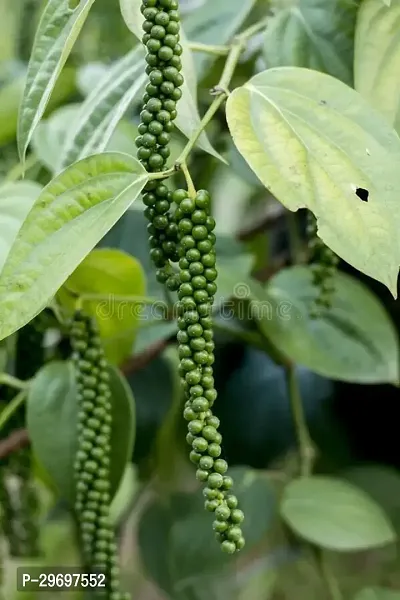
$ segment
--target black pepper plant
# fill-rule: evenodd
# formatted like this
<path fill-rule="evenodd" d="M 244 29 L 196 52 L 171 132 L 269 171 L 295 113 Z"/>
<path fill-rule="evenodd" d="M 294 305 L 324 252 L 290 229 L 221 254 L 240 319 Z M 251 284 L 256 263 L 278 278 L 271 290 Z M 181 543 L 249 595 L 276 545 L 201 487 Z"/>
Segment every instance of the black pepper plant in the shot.
<path fill-rule="evenodd" d="M 40 522 L 45 487 L 59 513 L 71 521 L 73 544 L 86 574 L 104 573 L 106 586 L 91 593 L 106 600 L 125 600 L 119 535 L 133 506 L 138 512 L 137 544 L 146 574 L 171 598 L 201 597 L 197 581 L 209 580 L 210 562 L 219 580 L 245 581 L 241 571 L 275 541 L 264 528 L 267 512 L 283 518 L 282 534 L 288 546 L 306 548 L 318 576 L 318 585 L 306 597 L 321 596 L 320 579 L 331 600 L 372 598 L 371 591 L 342 590 L 325 550 L 340 552 L 372 551 L 396 540 L 396 532 L 381 505 L 341 476 L 313 474 L 319 450 L 310 434 L 300 392 L 298 365 L 321 377 L 361 384 L 399 384 L 398 337 L 382 306 L 366 286 L 340 271 L 344 261 L 397 294 L 400 178 L 398 172 L 400 149 L 397 97 L 393 85 L 399 73 L 398 0 L 329 1 L 301 0 L 297 3 L 205 0 L 185 16 L 179 0 L 118 0 L 84 0 L 28 1 L 21 10 L 24 30 L 15 44 L 2 30 L 1 54 L 14 46 L 21 69 L 12 81 L 10 60 L 0 72 L 0 359 L 4 373 L 0 374 L 0 584 L 6 585 L 8 559 L 38 557 L 42 548 L 40 534 L 51 522 L 51 515 Z M 298 465 L 273 474 L 276 494 L 271 494 L 269 470 L 234 469 L 217 413 L 218 331 L 271 357 L 284 378 L 298 447 Z M 139 375 L 157 359 L 164 361 L 172 349 L 179 392 L 144 467 L 136 453 L 135 399 L 127 376 Z M 266 230 L 271 227 L 270 215 L 260 224 L 256 206 L 268 198 L 295 213 L 302 207 L 310 212 L 307 237 L 290 241 L 301 250 L 292 265 L 275 274 L 274 256 L 266 258 Z M 233 188 L 248 189 L 243 217 L 258 221 L 235 236 L 252 242 L 233 257 L 222 254 L 220 213 L 231 216 Z M 146 272 L 136 256 L 143 256 L 139 232 L 131 226 L 132 203 L 142 196 L 151 264 Z M 166 308 L 159 339 L 152 310 L 161 298 L 146 295 L 146 280 L 161 284 Z M 123 47 L 129 51 L 90 80 L 75 69 L 86 62 L 118 55 Z M 175 439 L 183 421 L 192 475 L 187 482 Z M 159 444 L 167 439 L 164 461 L 186 481 L 162 474 Z M 33 23 L 39 23 L 27 66 L 24 61 Z M 141 466 L 132 492 L 132 456 Z M 265 387 L 262 398 L 269 411 L 274 390 Z M 216 311 L 232 299 L 232 317 Z M 126 23 L 126 35 L 113 44 L 114 27 L 119 32 Z M 200 535 L 191 533 L 192 525 L 209 521 Z M 222 202 L 215 184 L 225 172 Z M 217 538 L 215 561 L 206 535 Z M 225 596 L 251 597 L 230 587 Z M 271 496 L 279 496 L 279 510 L 270 510 Z M 279 235 L 272 226 L 272 246 L 280 246 Z M 182 591 L 196 578 L 192 596 Z M 279 586 L 267 594 L 286 598 Z M 330 319 L 313 320 L 328 308 Z M 52 320 L 40 325 L 44 309 Z M 225 559 L 223 577 L 215 565 Z M 247 385 L 241 401 L 247 410 Z M 204 578 L 200 563 L 207 558 Z M 202 91 L 200 112 L 196 94 Z M 210 584 L 203 597 L 212 597 Z"/>
<path fill-rule="evenodd" d="M 156 180 L 148 183 L 143 198 L 150 237 L 150 255 L 157 269 L 157 280 L 166 285 L 169 291 L 178 291 L 178 347 L 180 362 L 179 371 L 186 399 L 184 417 L 188 423 L 187 443 L 191 446 L 190 459 L 197 467 L 196 478 L 204 484 L 205 509 L 215 514 L 213 528 L 223 551 L 231 554 L 243 548 L 245 543 L 240 524 L 245 516 L 238 507 L 238 499 L 230 492 L 234 481 L 227 475 L 228 463 L 220 457 L 222 437 L 218 431 L 219 421 L 211 411 L 217 396 L 213 375 L 214 349 L 212 319 L 212 309 L 217 286 L 215 242 L 215 221 L 211 215 L 211 199 L 206 189 L 195 192 L 190 181 L 191 193 L 183 189 L 171 191 L 162 182 Z M 166 164 L 170 151 L 168 146 L 174 121 L 178 114 L 183 78 L 180 72 L 182 68 L 178 4 L 177 0 L 142 0 L 141 11 L 144 17 L 142 41 L 146 48 L 146 70 L 149 80 L 143 100 L 139 136 L 136 141 L 139 159 L 149 172 L 159 172 L 166 169 Z M 173 271 L 172 264 L 178 262 L 179 273 Z"/>
<path fill-rule="evenodd" d="M 71 328 L 71 341 L 77 388 L 78 418 L 77 428 L 78 432 L 78 442 L 74 468 L 76 485 L 75 496 L 75 509 L 84 564 L 90 570 L 106 576 L 106 587 L 100 591 L 107 600 L 123 600 L 130 597 L 120 591 L 118 552 L 113 529 L 110 519 L 110 452 L 112 420 L 110 378 L 104 353 L 96 324 L 91 317 L 77 310 Z"/>

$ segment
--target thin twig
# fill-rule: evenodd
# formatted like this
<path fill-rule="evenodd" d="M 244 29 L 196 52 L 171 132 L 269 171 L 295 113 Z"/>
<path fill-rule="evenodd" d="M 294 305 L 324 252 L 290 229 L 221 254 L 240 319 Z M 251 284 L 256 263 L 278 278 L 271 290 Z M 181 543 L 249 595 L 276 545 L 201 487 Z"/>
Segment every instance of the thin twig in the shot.
<path fill-rule="evenodd" d="M 300 464 L 300 473 L 302 477 L 308 477 L 312 475 L 313 470 L 316 457 L 316 448 L 312 440 L 308 427 L 305 415 L 294 363 L 285 368 L 292 414 L 298 441 Z M 310 548 L 314 556 L 318 570 L 331 600 L 344 600 L 337 581 L 331 569 L 325 553 L 323 549 L 310 543 Z"/>
<path fill-rule="evenodd" d="M 191 40 L 188 44 L 191 51 L 200 52 L 217 56 L 226 56 L 229 54 L 230 48 L 229 46 L 222 46 L 205 44 L 197 42 L 191 42 Z"/>
<path fill-rule="evenodd" d="M 149 175 L 150 179 L 164 179 L 174 175 L 175 171 L 180 170 L 182 164 L 186 163 L 189 156 L 201 135 L 226 99 L 229 94 L 229 88 L 237 66 L 241 56 L 247 45 L 250 38 L 267 26 L 267 18 L 250 27 L 234 38 L 230 47 L 226 62 L 219 82 L 211 91 L 215 98 L 200 123 L 198 127 L 188 142 L 172 168 L 162 172 L 150 173 Z"/>
<path fill-rule="evenodd" d="M 161 354 L 168 344 L 168 340 L 163 339 L 154 343 L 145 350 L 139 354 L 133 356 L 126 360 L 120 368 L 124 375 L 131 375 L 138 371 L 143 369 L 151 362 Z"/>
<path fill-rule="evenodd" d="M 5 458 L 9 455 L 30 444 L 29 440 L 28 433 L 26 429 L 19 429 L 12 432 L 8 437 L 3 440 L 0 440 L 0 460 Z"/>
<path fill-rule="evenodd" d="M 308 427 L 299 388 L 294 364 L 290 364 L 285 369 L 292 415 L 298 442 L 300 465 L 300 472 L 302 476 L 306 477 L 311 475 L 313 470 L 316 457 L 316 449 L 311 437 Z"/>

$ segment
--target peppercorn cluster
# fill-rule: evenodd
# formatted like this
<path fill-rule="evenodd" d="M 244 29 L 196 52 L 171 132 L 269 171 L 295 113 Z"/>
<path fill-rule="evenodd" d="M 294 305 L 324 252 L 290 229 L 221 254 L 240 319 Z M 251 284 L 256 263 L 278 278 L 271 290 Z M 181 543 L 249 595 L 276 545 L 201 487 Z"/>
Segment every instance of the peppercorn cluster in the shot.
<path fill-rule="evenodd" d="M 308 244 L 311 256 L 311 266 L 313 277 L 313 284 L 319 292 L 310 310 L 310 316 L 315 319 L 319 316 L 321 309 L 327 309 L 331 308 L 332 300 L 335 290 L 334 278 L 339 260 L 336 254 L 328 247 L 324 243 L 317 235 L 317 225 L 315 217 L 309 212 L 308 217 L 307 233 L 308 237 Z"/>
<path fill-rule="evenodd" d="M 136 140 L 138 158 L 148 172 L 160 172 L 164 170 L 170 153 L 170 135 L 174 127 L 173 122 L 177 115 L 177 103 L 182 95 L 181 87 L 183 83 L 181 58 L 182 48 L 179 42 L 180 20 L 177 0 L 142 0 L 141 11 L 144 17 L 143 27 L 144 33 L 142 40 L 147 50 L 146 59 L 147 65 L 146 69 L 149 79 L 143 99 L 143 109 L 140 115 L 139 135 Z M 157 269 L 157 278 L 160 283 L 166 283 L 170 291 L 176 291 L 179 283 L 172 271 L 169 262 L 177 262 L 177 227 L 170 214 L 171 194 L 168 189 L 162 182 L 151 181 L 145 186 L 143 200 L 146 206 L 145 215 L 149 222 L 148 227 L 151 257 Z"/>
<path fill-rule="evenodd" d="M 175 217 L 179 231 L 179 257 L 178 323 L 179 331 L 177 335 L 180 361 L 179 371 L 186 398 L 184 417 L 188 422 L 187 441 L 191 447 L 190 459 L 197 467 L 196 478 L 207 485 L 203 491 L 205 498 L 205 508 L 216 515 L 213 528 L 223 551 L 231 554 L 243 548 L 245 542 L 240 525 L 244 517 L 243 512 L 238 507 L 238 500 L 230 491 L 233 484 L 232 478 L 226 474 L 228 467 L 227 462 L 220 457 L 222 437 L 218 430 L 220 422 L 212 413 L 212 408 L 217 396 L 213 377 L 214 347 L 212 321 L 212 307 L 217 289 L 216 282 L 217 277 L 215 243 L 216 239 L 214 233 L 215 221 L 210 214 L 210 197 L 207 191 L 200 189 L 192 199 L 185 190 L 176 190 L 171 197 L 176 206 Z"/>
<path fill-rule="evenodd" d="M 98 594 L 109 600 L 124 600 L 130 597 L 120 592 L 118 553 L 113 530 L 110 520 L 110 452 L 112 419 L 111 412 L 111 395 L 107 365 L 95 321 L 78 311 L 74 317 L 71 332 L 72 357 L 76 374 L 78 410 L 78 447 L 75 464 L 76 489 L 75 504 L 75 511 L 78 523 L 83 557 L 86 567 L 98 570 L 106 575 L 106 590 Z"/>

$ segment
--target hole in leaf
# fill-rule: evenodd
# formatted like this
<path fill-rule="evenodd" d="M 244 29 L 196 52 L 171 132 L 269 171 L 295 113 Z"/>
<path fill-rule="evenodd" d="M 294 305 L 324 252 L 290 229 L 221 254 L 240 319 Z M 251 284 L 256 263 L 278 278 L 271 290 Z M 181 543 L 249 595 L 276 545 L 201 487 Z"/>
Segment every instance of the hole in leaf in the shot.
<path fill-rule="evenodd" d="M 369 191 L 363 188 L 356 188 L 356 195 L 364 202 L 368 202 L 369 195 Z"/>

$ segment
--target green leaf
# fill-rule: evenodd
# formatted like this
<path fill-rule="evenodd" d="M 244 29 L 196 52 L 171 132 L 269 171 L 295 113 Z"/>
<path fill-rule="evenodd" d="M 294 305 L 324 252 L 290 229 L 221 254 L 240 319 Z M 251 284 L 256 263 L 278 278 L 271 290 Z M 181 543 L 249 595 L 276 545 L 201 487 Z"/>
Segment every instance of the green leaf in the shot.
<path fill-rule="evenodd" d="M 144 72 L 143 49 L 135 48 L 111 67 L 93 90 L 87 97 L 69 128 L 67 137 L 64 141 L 63 151 L 59 159 L 59 170 L 86 156 L 104 151 L 117 125 L 133 101 L 141 93 L 147 77 Z"/>
<path fill-rule="evenodd" d="M 207 0 L 186 16 L 183 21 L 183 26 L 186 34 L 191 42 L 197 42 L 214 45 L 214 44 L 221 45 L 227 44 L 246 19 L 255 5 L 256 0 L 231 0 L 227 3 L 226 0 Z M 214 61 L 216 57 L 200 52 L 195 54 L 194 59 L 197 72 L 204 76 Z"/>
<path fill-rule="evenodd" d="M 396 535 L 390 522 L 378 504 L 362 491 L 348 483 L 337 479 L 319 476 L 296 479 L 287 485 L 284 491 L 281 507 L 281 513 L 286 522 L 296 533 L 309 542 L 326 549 L 342 552 L 359 551 L 382 547 L 395 541 Z"/>
<path fill-rule="evenodd" d="M 355 58 L 354 62 L 355 88 L 371 105 L 381 112 L 400 133 L 400 83 L 398 75 L 400 68 L 400 0 L 395 0 L 388 9 L 389 3 L 385 6 L 375 0 L 364 0 L 359 10 L 355 39 Z"/>
<path fill-rule="evenodd" d="M 2 316 L 0 327 L 0 340 L 11 334 L 28 322 L 43 309 L 82 260 L 124 213 L 140 193 L 147 181 L 147 173 L 136 159 L 125 154 L 105 153 L 87 158 L 71 166 L 54 179 L 43 189 L 26 218 L 10 251 L 0 277 L 0 309 Z"/>
<path fill-rule="evenodd" d="M 179 102 L 178 107 L 178 115 L 175 122 L 177 127 L 189 140 L 200 124 L 200 118 L 197 106 L 197 80 L 195 67 L 192 55 L 187 42 L 184 32 L 181 27 L 180 38 L 180 42 L 183 48 L 182 60 L 184 83 L 182 87 L 182 97 Z M 141 41 L 143 34 L 142 28 L 143 16 L 140 10 L 141 4 L 141 0 L 120 0 L 120 4 L 121 12 L 127 26 L 136 37 Z M 198 146 L 208 153 L 224 162 L 226 161 L 214 150 L 209 141 L 207 135 L 203 132 L 199 138 L 198 142 Z"/>
<path fill-rule="evenodd" d="M 74 370 L 72 363 L 62 362 L 52 362 L 44 367 L 38 372 L 29 389 L 27 401 L 27 426 L 33 450 L 39 463 L 52 479 L 61 495 L 66 498 L 70 498 L 74 496 L 73 469 L 74 459 L 76 448 L 77 412 L 76 394 Z"/>
<path fill-rule="evenodd" d="M 55 111 L 46 119 L 41 121 L 33 133 L 32 140 L 32 147 L 35 154 L 41 163 L 48 168 L 51 172 L 55 173 L 58 167 L 60 154 L 64 145 L 66 135 L 80 107 L 79 102 L 61 107 Z"/>
<path fill-rule="evenodd" d="M 132 502 L 136 497 L 140 489 L 140 482 L 138 477 L 137 468 L 132 464 L 130 463 L 126 466 L 124 474 L 110 508 L 110 519 L 114 526 L 118 526 L 121 520 L 132 505 Z"/>
<path fill-rule="evenodd" d="M 71 0 L 49 0 L 44 10 L 37 30 L 29 64 L 26 83 L 19 114 L 17 140 L 20 157 L 23 162 L 34 130 L 42 117 L 58 77 L 62 70 L 89 12 L 94 0 L 77 0 L 71 4 Z"/>
<path fill-rule="evenodd" d="M 58 301 L 72 312 L 75 305 L 75 297 L 70 292 L 83 296 L 90 294 L 98 294 L 103 297 L 98 300 L 83 300 L 83 307 L 86 312 L 96 318 L 106 354 L 107 359 L 113 364 L 119 365 L 130 356 L 136 332 L 140 322 L 139 299 L 136 303 L 129 301 L 129 296 L 144 297 L 146 285 L 144 271 L 139 262 L 133 257 L 122 251 L 115 249 L 102 248 L 93 250 L 79 265 L 72 275 L 68 279 L 58 293 Z"/>
<path fill-rule="evenodd" d="M 0 270 L 3 268 L 10 250 L 27 215 L 31 209 L 42 188 L 37 182 L 27 181 L 10 182 L 0 185 Z"/>
<path fill-rule="evenodd" d="M 111 498 L 117 492 L 126 468 L 131 461 L 135 444 L 136 428 L 136 418 L 135 403 L 132 391 L 125 377 L 119 369 L 110 365 L 109 368 L 112 403 L 112 424 L 111 439 L 110 472 Z"/>
<path fill-rule="evenodd" d="M 374 587 L 376 588 L 366 588 L 359 593 L 355 596 L 354 600 L 400 600 L 400 592 L 395 592 L 397 591 L 381 588 Z"/>
<path fill-rule="evenodd" d="M 80 93 L 85 98 L 92 92 L 93 88 L 97 86 L 99 79 L 103 78 L 112 66 L 101 62 L 90 62 L 85 64 L 84 64 L 77 69 L 77 86 Z"/>
<path fill-rule="evenodd" d="M 123 118 L 118 124 L 107 144 L 107 151 L 122 152 L 122 153 L 131 154 L 135 144 L 135 140 L 138 135 L 138 127 L 133 123 Z M 142 202 L 135 203 L 131 208 L 137 204 L 144 206 Z"/>
<path fill-rule="evenodd" d="M 355 268 L 385 284 L 396 298 L 400 255 L 398 242 L 400 179 L 398 175 L 398 166 L 400 159 L 400 139 L 383 117 L 372 109 L 359 94 L 341 82 L 325 74 L 301 68 L 281 67 L 260 73 L 243 86 L 233 91 L 227 101 L 227 119 L 235 144 L 250 166 L 271 193 L 291 211 L 306 207 L 314 213 L 318 221 L 318 235 L 336 253 Z M 355 192 L 360 187 L 369 190 L 369 202 L 362 202 Z"/>
<path fill-rule="evenodd" d="M 265 34 L 264 51 L 265 60 L 268 67 L 294 66 L 305 67 L 319 71 L 325 72 L 351 85 L 353 81 L 353 43 L 358 1 L 350 0 L 299 0 L 294 3 L 281 3 L 270 20 Z"/>
<path fill-rule="evenodd" d="M 77 116 L 82 105 L 77 103 L 64 106 L 53 112 L 50 117 L 40 122 L 33 135 L 32 144 L 35 153 L 38 158 L 49 170 L 55 174 L 59 168 L 59 158 L 63 151 L 66 137 L 71 128 L 71 124 Z M 137 135 L 137 127 L 132 123 L 122 119 L 117 125 L 106 146 L 106 151 L 111 152 L 119 152 L 131 154 Z"/>
<path fill-rule="evenodd" d="M 346 479 L 359 488 L 363 489 L 367 493 L 383 508 L 393 524 L 398 534 L 400 533 L 400 474 L 396 469 L 387 467 L 382 465 L 369 465 L 365 466 L 356 466 L 341 473 L 341 477 Z"/>
<path fill-rule="evenodd" d="M 396 330 L 384 308 L 376 297 L 362 284 L 355 279 L 342 273 L 338 273 L 334 281 L 335 289 L 330 310 L 324 311 L 318 319 L 311 319 L 309 315 L 311 305 L 317 294 L 317 289 L 313 286 L 311 269 L 301 266 L 283 270 L 271 280 L 263 294 L 261 286 L 252 287 L 249 293 L 257 300 L 252 309 L 252 316 L 258 320 L 263 333 L 277 349 L 291 360 L 329 378 L 358 383 L 392 383 L 396 385 L 399 380 L 399 348 Z"/>
<path fill-rule="evenodd" d="M 40 463 L 52 479 L 62 497 L 73 503 L 75 494 L 74 471 L 74 462 L 77 449 L 77 434 L 78 410 L 74 368 L 71 362 L 52 362 L 41 369 L 30 386 L 27 401 L 27 425 L 34 452 Z M 118 489 L 127 465 L 131 458 L 133 450 L 135 429 L 134 400 L 128 384 L 118 370 L 110 366 L 109 371 L 112 402 L 112 421 L 110 463 L 110 495 L 112 499 Z"/>

